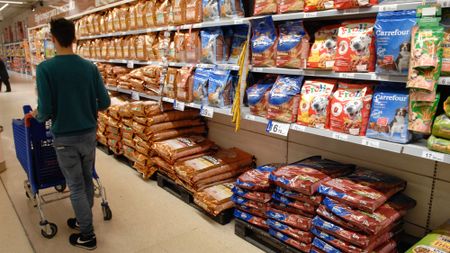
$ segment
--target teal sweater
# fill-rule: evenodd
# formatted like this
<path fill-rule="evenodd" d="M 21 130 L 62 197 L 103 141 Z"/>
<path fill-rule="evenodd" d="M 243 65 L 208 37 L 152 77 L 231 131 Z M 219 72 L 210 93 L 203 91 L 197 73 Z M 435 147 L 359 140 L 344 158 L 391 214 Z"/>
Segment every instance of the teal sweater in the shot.
<path fill-rule="evenodd" d="M 36 75 L 38 98 L 38 113 L 37 120 L 43 122 L 51 118 L 52 122 L 52 133 L 56 136 L 72 136 L 94 131 L 97 124 L 97 111 L 107 109 L 110 104 L 110 98 L 105 88 L 99 72 L 96 66 L 88 61 L 83 59 L 77 55 L 60 55 L 41 63 L 37 66 Z"/>

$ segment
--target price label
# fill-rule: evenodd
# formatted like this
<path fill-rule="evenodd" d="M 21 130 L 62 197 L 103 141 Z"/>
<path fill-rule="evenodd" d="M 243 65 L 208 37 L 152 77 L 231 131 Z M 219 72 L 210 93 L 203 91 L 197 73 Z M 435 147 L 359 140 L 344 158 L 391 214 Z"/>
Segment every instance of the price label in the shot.
<path fill-rule="evenodd" d="M 444 85 L 450 85 L 450 78 L 442 77 L 439 79 L 439 84 Z"/>
<path fill-rule="evenodd" d="M 375 140 L 366 139 L 362 139 L 362 145 L 371 147 L 375 148 L 379 148 L 380 146 L 380 142 Z"/>
<path fill-rule="evenodd" d="M 435 16 L 436 12 L 436 7 L 429 7 L 427 8 L 423 8 L 422 11 L 422 16 Z"/>
<path fill-rule="evenodd" d="M 306 127 L 302 125 L 294 124 L 292 125 L 292 129 L 298 131 L 302 132 L 306 132 Z"/>
<path fill-rule="evenodd" d="M 334 132 L 333 131 L 332 138 L 337 140 L 346 141 L 348 138 L 349 137 L 345 134 Z"/>
<path fill-rule="evenodd" d="M 397 5 L 383 5 L 379 6 L 379 11 L 382 12 L 390 11 L 394 11 L 398 9 Z"/>
<path fill-rule="evenodd" d="M 140 94 L 138 92 L 132 91 L 131 92 L 131 98 L 134 100 L 139 101 L 140 99 Z"/>
<path fill-rule="evenodd" d="M 175 110 L 182 111 L 186 110 L 185 109 L 185 103 L 180 101 L 174 100 L 173 106 Z"/>
<path fill-rule="evenodd" d="M 437 161 L 444 161 L 444 154 L 439 153 L 427 150 L 422 152 L 422 158 L 424 158 Z"/>
<path fill-rule="evenodd" d="M 243 24 L 243 22 L 244 24 L 243 19 L 236 19 L 238 20 L 234 20 L 234 24 L 238 25 L 239 24 Z"/>
<path fill-rule="evenodd" d="M 214 108 L 213 108 L 209 106 L 202 106 L 200 111 L 200 115 L 204 117 L 211 118 L 213 118 L 214 112 Z"/>
<path fill-rule="evenodd" d="M 255 116 L 250 114 L 246 114 L 245 117 L 246 120 L 255 121 L 256 119 L 256 117 Z"/>
<path fill-rule="evenodd" d="M 213 65 L 207 64 L 197 64 L 197 67 L 200 68 L 213 68 Z"/>
<path fill-rule="evenodd" d="M 359 13 L 359 10 L 357 9 L 346 9 L 345 11 L 344 9 L 344 14 L 352 14 Z"/>
<path fill-rule="evenodd" d="M 252 67 L 252 71 L 257 72 L 263 72 L 263 68 L 257 67 Z"/>
<path fill-rule="evenodd" d="M 316 12 L 305 12 L 304 14 L 304 18 L 308 18 L 317 17 L 318 13 Z"/>
<path fill-rule="evenodd" d="M 134 68 L 134 62 L 132 61 L 128 61 L 127 64 L 127 68 L 132 68 L 130 69 Z"/>
<path fill-rule="evenodd" d="M 266 132 L 279 135 L 286 136 L 287 136 L 290 128 L 290 124 L 277 122 L 270 120 L 267 125 L 266 130 Z"/>
<path fill-rule="evenodd" d="M 342 78 L 349 78 L 351 79 L 355 77 L 355 74 L 351 73 L 341 73 L 338 75 Z"/>

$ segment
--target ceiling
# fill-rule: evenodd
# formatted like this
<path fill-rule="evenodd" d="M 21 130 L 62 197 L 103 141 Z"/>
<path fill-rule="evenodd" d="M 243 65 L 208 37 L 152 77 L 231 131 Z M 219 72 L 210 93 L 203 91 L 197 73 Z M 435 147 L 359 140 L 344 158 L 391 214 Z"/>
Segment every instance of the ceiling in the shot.
<path fill-rule="evenodd" d="M 34 5 L 37 9 L 41 8 L 39 3 L 42 1 L 36 0 L 8 0 L 11 1 L 22 2 L 26 2 L 26 4 L 11 4 L 2 11 L 0 13 L 1 16 L 3 16 L 3 22 L 4 22 L 13 17 L 18 16 L 30 10 Z M 59 5 L 69 2 L 66 0 L 44 0 L 42 2 L 44 6 L 55 5 Z M 4 4 L 0 3 L 0 9 Z"/>

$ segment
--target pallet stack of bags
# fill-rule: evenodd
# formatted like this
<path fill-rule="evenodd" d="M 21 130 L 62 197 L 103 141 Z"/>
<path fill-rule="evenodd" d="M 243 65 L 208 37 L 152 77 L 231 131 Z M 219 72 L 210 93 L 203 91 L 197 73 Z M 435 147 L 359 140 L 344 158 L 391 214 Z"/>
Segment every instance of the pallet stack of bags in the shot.
<path fill-rule="evenodd" d="M 331 160 L 323 159 L 319 156 L 314 156 L 301 161 L 284 166 L 278 168 L 272 172 L 269 178 L 275 186 L 275 191 L 272 197 L 272 205 L 267 211 L 269 230 L 269 234 L 283 242 L 298 249 L 303 252 L 308 252 L 312 247 L 314 236 L 311 230 L 314 216 L 317 214 L 316 210 L 320 204 L 323 198 L 318 192 L 319 186 L 322 182 L 351 173 L 354 169 L 354 165 L 346 164 L 342 164 Z"/>
<path fill-rule="evenodd" d="M 236 209 L 233 215 L 237 218 L 259 227 L 267 231 L 269 228 L 267 224 L 267 210 L 269 209 L 272 196 L 274 190 L 269 181 L 270 172 L 281 166 L 281 164 L 267 164 L 248 171 L 243 174 L 236 180 L 236 184 L 232 191 L 233 193 L 232 200 L 235 204 Z"/>
<path fill-rule="evenodd" d="M 357 168 L 354 172 L 345 176 L 329 180 L 320 184 L 318 192 L 325 197 L 317 210 L 317 216 L 313 218 L 311 231 L 315 236 L 313 243 L 313 249 L 317 252 L 375 252 L 384 253 L 397 252 L 397 244 L 396 240 L 402 229 L 402 218 L 408 210 L 414 207 L 416 202 L 412 199 L 400 193 L 406 186 L 406 181 L 396 177 L 379 172 L 361 168 Z"/>
<path fill-rule="evenodd" d="M 128 82 L 128 78 L 127 74 L 132 70 L 123 66 L 115 66 L 111 64 L 97 63 L 96 64 L 98 69 L 103 79 L 104 84 L 110 86 L 115 86 L 127 89 L 130 87 L 130 83 Z"/>
<path fill-rule="evenodd" d="M 104 142 L 103 136 L 107 137 L 106 138 L 106 143 L 108 147 L 114 154 L 119 155 L 123 153 L 122 144 L 122 140 L 121 123 L 122 119 L 119 113 L 120 108 L 125 105 L 129 103 L 124 97 L 111 97 L 111 105 L 107 111 L 99 114 L 98 130 L 99 128 L 100 132 L 104 127 L 103 135 L 99 135 L 100 144 Z"/>

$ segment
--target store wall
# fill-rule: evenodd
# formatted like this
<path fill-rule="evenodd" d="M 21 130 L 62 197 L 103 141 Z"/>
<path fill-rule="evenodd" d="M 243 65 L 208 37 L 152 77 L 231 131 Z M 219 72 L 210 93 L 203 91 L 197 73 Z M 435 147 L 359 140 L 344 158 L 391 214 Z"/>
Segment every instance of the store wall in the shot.
<path fill-rule="evenodd" d="M 230 121 L 230 117 L 219 115 L 215 115 L 213 119 L 208 121 L 209 131 L 209 137 L 219 145 L 225 147 L 238 147 L 256 156 L 258 165 L 273 162 L 293 162 L 314 155 L 320 155 L 324 157 L 346 163 L 352 163 L 364 167 L 388 173 L 404 179 L 409 183 L 405 193 L 417 201 L 417 206 L 409 212 L 405 219 L 405 230 L 410 234 L 416 236 L 423 236 L 427 228 L 433 228 L 445 222 L 448 217 L 448 208 L 450 204 L 449 194 L 450 190 L 450 165 L 438 164 L 437 169 L 437 178 L 435 185 L 434 198 L 432 198 L 432 207 L 430 211 L 430 199 L 433 182 L 433 177 L 435 162 L 410 156 L 397 154 L 390 152 L 327 138 L 294 131 L 290 131 L 288 138 L 274 135 L 270 135 L 265 132 L 265 125 L 251 121 L 243 120 L 241 126 L 241 131 L 234 132 L 234 126 Z"/>

